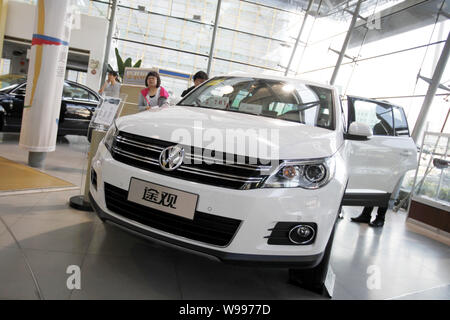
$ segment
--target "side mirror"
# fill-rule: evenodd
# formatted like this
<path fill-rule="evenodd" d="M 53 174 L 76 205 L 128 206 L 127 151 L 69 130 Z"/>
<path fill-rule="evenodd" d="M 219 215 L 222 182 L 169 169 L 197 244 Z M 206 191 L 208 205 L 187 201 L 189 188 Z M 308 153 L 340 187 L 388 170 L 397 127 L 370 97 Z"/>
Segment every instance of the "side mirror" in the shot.
<path fill-rule="evenodd" d="M 373 131 L 372 130 L 367 124 L 356 122 L 352 122 L 350 125 L 348 132 L 345 137 L 346 139 L 353 140 L 366 140 L 373 135 Z"/>

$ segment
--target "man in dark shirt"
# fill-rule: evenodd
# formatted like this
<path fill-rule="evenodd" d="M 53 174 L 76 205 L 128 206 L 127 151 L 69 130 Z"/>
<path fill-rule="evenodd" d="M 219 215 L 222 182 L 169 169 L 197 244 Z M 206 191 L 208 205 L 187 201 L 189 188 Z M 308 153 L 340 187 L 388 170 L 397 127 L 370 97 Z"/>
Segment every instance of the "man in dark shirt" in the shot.
<path fill-rule="evenodd" d="M 194 76 L 193 78 L 194 82 L 194 86 L 192 86 L 189 88 L 183 91 L 183 92 L 181 95 L 182 98 L 195 88 L 207 80 L 208 80 L 208 76 L 205 72 L 201 71 L 198 71 Z"/>

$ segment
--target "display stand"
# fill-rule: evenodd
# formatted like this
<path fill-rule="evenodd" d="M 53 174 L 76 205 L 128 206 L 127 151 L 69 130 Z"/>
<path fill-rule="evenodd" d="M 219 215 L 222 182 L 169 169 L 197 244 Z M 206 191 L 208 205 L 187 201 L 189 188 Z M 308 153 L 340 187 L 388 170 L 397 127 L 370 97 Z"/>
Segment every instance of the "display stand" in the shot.
<path fill-rule="evenodd" d="M 110 125 L 121 115 L 123 106 L 126 102 L 128 95 L 121 92 L 119 98 L 109 97 L 105 97 L 96 111 L 91 120 L 88 131 L 88 137 L 90 142 L 90 146 L 88 154 L 87 167 L 85 178 L 84 190 L 83 194 L 71 197 L 69 201 L 70 206 L 75 209 L 85 211 L 94 211 L 89 201 L 90 178 L 91 162 L 97 151 L 99 145 L 108 130 Z"/>

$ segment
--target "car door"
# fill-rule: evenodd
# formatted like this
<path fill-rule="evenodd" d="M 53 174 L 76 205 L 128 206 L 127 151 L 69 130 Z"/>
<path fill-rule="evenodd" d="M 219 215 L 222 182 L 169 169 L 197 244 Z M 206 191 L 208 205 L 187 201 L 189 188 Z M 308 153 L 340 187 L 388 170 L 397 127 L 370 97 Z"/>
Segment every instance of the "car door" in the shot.
<path fill-rule="evenodd" d="M 409 134 L 409 130 L 404 110 L 400 107 L 387 102 L 357 97 L 347 96 L 348 112 L 347 130 L 352 122 L 365 123 L 373 130 L 373 135 L 365 140 L 346 139 L 346 153 L 349 175 L 349 179 L 343 203 L 344 205 L 367 206 L 388 206 L 389 200 L 395 193 L 397 188 L 406 172 L 417 168 L 417 147 Z"/>
<path fill-rule="evenodd" d="M 24 83 L 19 85 L 9 93 L 10 100 L 9 109 L 6 113 L 5 118 L 5 122 L 8 129 L 15 131 L 20 130 L 22 119 L 23 109 L 26 90 L 26 83 Z"/>
<path fill-rule="evenodd" d="M 71 82 L 66 81 L 64 84 L 59 123 L 59 131 L 68 134 L 87 134 L 89 123 L 98 104 L 98 100 L 96 96 L 86 88 Z"/>

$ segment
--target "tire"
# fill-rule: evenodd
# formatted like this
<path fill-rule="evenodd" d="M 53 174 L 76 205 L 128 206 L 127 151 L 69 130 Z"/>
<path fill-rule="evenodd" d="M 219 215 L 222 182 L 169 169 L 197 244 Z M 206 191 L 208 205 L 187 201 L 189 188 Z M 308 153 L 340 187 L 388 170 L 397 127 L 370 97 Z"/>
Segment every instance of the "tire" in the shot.
<path fill-rule="evenodd" d="M 324 254 L 320 263 L 316 267 L 309 269 L 295 269 L 293 268 L 289 269 L 289 280 L 291 283 L 299 285 L 304 288 L 317 292 L 321 294 L 323 293 L 324 284 L 328 269 L 334 237 L 335 229 L 336 226 L 334 225 L 325 249 Z"/>

